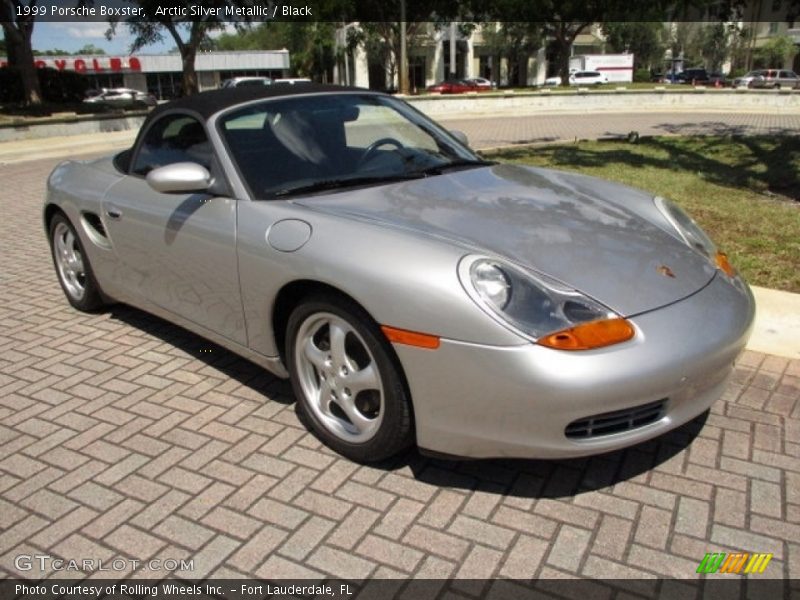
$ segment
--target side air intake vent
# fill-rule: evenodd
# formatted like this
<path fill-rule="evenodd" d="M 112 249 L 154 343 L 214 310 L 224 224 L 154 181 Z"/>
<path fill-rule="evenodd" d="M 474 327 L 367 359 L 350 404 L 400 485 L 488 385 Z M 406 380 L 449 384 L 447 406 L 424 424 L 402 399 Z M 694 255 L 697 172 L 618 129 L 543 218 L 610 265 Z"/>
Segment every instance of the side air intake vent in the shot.
<path fill-rule="evenodd" d="M 566 437 L 572 439 L 589 439 L 629 431 L 655 422 L 663 417 L 667 399 L 665 399 L 628 409 L 595 415 L 574 421 L 567 426 L 565 430 Z"/>

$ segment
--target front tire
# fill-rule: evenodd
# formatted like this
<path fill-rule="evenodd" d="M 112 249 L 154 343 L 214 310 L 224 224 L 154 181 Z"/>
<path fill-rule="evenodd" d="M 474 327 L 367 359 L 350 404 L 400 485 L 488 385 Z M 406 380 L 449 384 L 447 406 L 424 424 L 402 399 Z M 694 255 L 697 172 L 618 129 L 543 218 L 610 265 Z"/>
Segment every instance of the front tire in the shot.
<path fill-rule="evenodd" d="M 70 304 L 75 308 L 84 312 L 96 311 L 104 304 L 90 264 L 79 237 L 73 226 L 63 214 L 56 214 L 50 222 L 49 235 L 52 256 L 59 282 Z"/>
<path fill-rule="evenodd" d="M 375 462 L 391 457 L 411 445 L 413 441 L 411 409 L 401 374 L 389 345 L 377 325 L 366 312 L 353 302 L 337 296 L 326 295 L 309 298 L 298 306 L 290 316 L 287 328 L 286 356 L 293 389 L 298 401 L 299 410 L 318 438 L 335 451 L 357 462 Z"/>

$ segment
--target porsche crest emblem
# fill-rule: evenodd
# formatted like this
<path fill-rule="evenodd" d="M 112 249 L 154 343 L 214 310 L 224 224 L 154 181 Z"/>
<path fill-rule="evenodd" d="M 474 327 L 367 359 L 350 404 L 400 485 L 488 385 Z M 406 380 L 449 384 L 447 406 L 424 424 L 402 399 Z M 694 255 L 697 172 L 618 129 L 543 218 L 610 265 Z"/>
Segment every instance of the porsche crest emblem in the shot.
<path fill-rule="evenodd" d="M 658 273 L 666 277 L 675 278 L 676 276 L 674 272 L 673 272 L 671 268 L 665 265 L 661 265 L 656 268 Z"/>

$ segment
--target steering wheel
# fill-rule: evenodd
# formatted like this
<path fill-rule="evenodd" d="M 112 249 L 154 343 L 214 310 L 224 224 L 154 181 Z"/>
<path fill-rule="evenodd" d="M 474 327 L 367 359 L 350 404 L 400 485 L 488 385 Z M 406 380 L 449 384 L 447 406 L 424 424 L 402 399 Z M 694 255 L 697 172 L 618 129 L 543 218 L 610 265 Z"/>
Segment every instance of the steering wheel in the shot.
<path fill-rule="evenodd" d="M 398 150 L 403 149 L 405 146 L 399 141 L 394 138 L 389 137 L 385 137 L 377 140 L 370 144 L 365 150 L 358 162 L 358 167 L 361 167 L 372 159 L 379 148 L 386 145 L 392 145 Z"/>

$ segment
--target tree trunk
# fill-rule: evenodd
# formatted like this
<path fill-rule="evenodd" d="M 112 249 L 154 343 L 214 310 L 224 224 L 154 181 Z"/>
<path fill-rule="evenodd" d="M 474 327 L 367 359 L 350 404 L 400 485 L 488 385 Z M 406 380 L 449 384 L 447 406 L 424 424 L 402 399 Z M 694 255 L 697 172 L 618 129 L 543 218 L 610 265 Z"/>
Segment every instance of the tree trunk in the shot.
<path fill-rule="evenodd" d="M 559 37 L 556 41 L 558 59 L 557 63 L 558 69 L 558 73 L 561 79 L 561 86 L 569 86 L 569 71 L 570 49 L 572 41 L 566 37 Z"/>
<path fill-rule="evenodd" d="M 199 92 L 199 87 L 197 75 L 195 67 L 196 50 L 187 46 L 182 50 L 183 84 L 183 96 L 189 96 Z"/>
<path fill-rule="evenodd" d="M 19 20 L 15 23 L 3 23 L 3 27 L 6 43 L 9 62 L 10 67 L 18 69 L 23 87 L 23 101 L 26 106 L 33 106 L 42 104 L 41 91 L 38 76 L 34 62 L 31 40 L 34 22 Z"/>
<path fill-rule="evenodd" d="M 25 96 L 24 101 L 25 105 L 30 106 L 42 105 L 42 101 L 40 85 L 37 70 L 34 64 L 34 60 L 32 50 L 29 42 L 19 49 L 19 71 Z"/>

